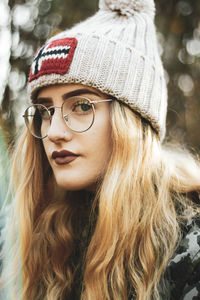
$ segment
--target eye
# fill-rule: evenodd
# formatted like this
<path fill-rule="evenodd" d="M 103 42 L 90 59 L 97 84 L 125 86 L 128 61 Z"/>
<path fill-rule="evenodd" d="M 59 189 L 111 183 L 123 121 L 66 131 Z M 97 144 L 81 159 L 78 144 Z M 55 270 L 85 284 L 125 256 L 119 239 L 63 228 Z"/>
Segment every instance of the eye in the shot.
<path fill-rule="evenodd" d="M 47 108 L 49 113 L 50 113 L 50 114 L 52 117 L 55 111 L 55 108 L 54 107 L 51 107 Z"/>
<path fill-rule="evenodd" d="M 88 113 L 91 109 L 92 111 L 92 106 L 89 101 L 83 101 L 85 100 L 81 101 L 83 100 L 79 101 L 76 101 L 78 102 L 74 103 L 72 110 L 73 112 L 82 113 Z"/>
<path fill-rule="evenodd" d="M 37 108 L 40 115 L 42 119 L 42 120 L 49 119 L 49 115 L 48 110 L 44 107 L 41 106 Z"/>

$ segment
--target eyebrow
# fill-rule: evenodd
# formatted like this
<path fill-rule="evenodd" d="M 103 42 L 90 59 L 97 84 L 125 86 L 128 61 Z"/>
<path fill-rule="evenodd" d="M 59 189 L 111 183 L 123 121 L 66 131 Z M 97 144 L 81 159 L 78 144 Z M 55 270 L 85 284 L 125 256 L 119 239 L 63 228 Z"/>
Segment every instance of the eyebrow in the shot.
<path fill-rule="evenodd" d="M 100 93 L 90 90 L 86 88 L 82 89 L 77 89 L 66 93 L 62 95 L 62 99 L 65 100 L 71 97 L 76 96 L 83 94 L 92 94 L 97 96 L 101 96 Z M 35 103 L 39 104 L 43 104 L 52 102 L 52 98 L 50 97 L 39 97 L 35 99 Z"/>

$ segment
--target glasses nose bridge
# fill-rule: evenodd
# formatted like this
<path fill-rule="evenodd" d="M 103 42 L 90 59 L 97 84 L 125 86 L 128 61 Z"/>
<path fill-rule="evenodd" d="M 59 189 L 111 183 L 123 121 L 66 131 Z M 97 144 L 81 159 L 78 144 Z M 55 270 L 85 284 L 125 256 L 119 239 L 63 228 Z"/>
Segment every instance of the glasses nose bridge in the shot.
<path fill-rule="evenodd" d="M 49 108 L 54 108 L 55 111 L 54 112 L 51 116 L 51 113 L 49 109 L 48 108 L 49 112 L 49 113 L 51 121 L 52 121 L 52 119 L 55 114 L 56 109 L 59 109 L 61 114 L 62 119 L 63 118 L 63 114 L 62 109 L 63 105 L 61 106 L 52 106 Z"/>
<path fill-rule="evenodd" d="M 70 128 L 68 124 L 69 118 L 70 113 L 64 115 L 63 112 L 63 107 L 64 103 L 60 106 L 52 106 L 49 108 L 59 109 L 60 111 L 61 116 L 61 120 L 64 122 L 65 126 L 68 126 L 66 127 Z M 52 116 L 49 110 L 50 122 L 50 128 L 52 125 L 52 120 L 55 114 L 55 110 L 53 114 Z"/>
<path fill-rule="evenodd" d="M 65 119 L 64 120 L 63 112 L 62 107 L 63 109 L 63 105 L 60 106 L 53 106 L 49 107 L 54 109 L 54 112 L 51 116 L 50 110 L 49 113 L 50 118 L 49 120 L 49 124 L 48 131 L 47 135 L 49 136 L 49 131 L 51 131 L 53 126 L 53 129 L 54 127 L 53 131 L 56 129 L 54 128 L 59 128 L 58 132 L 64 125 L 65 127 L 66 125 L 68 129 L 68 125 Z M 60 116 L 56 115 L 56 119 L 55 117 L 55 113 L 56 109 L 60 111 Z M 65 128 L 66 131 L 66 127 Z"/>

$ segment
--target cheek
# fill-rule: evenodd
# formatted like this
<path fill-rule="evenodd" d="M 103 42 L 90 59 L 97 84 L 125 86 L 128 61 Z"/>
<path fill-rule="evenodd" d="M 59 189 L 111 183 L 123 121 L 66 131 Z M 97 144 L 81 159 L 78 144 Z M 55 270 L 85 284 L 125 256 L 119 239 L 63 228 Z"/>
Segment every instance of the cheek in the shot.
<path fill-rule="evenodd" d="M 107 127 L 103 128 L 92 135 L 91 140 L 91 150 L 90 148 L 91 154 L 91 158 L 92 158 L 91 162 L 93 165 L 94 170 L 98 171 L 96 172 L 102 174 L 105 170 L 109 161 L 112 149 L 111 130 L 110 126 L 105 126 Z"/>

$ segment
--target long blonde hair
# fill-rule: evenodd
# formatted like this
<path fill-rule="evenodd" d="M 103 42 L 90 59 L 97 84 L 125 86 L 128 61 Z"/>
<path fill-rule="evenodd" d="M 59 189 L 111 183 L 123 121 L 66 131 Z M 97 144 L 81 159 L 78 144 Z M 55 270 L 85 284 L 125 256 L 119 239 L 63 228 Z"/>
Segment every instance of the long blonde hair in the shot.
<path fill-rule="evenodd" d="M 14 253 L 13 261 L 21 261 L 22 280 L 20 292 L 23 300 L 37 300 L 41 299 L 52 300 L 59 300 L 67 298 L 76 281 L 80 289 L 80 300 L 123 300 L 128 298 L 130 289 L 138 300 L 159 299 L 159 283 L 170 260 L 181 236 L 180 225 L 188 213 L 195 213 L 195 209 L 190 197 L 190 192 L 200 191 L 200 165 L 186 150 L 177 150 L 169 146 L 163 146 L 149 123 L 125 106 L 114 100 L 111 107 L 111 116 L 113 151 L 104 178 L 100 183 L 94 199 L 85 191 L 67 193 L 63 195 L 58 195 L 54 182 L 54 178 L 43 149 L 42 143 L 26 132 L 16 150 L 13 161 L 13 168 L 15 191 L 15 202 L 17 206 L 16 219 L 9 228 L 13 230 L 17 223 L 19 227 L 19 236 L 15 235 L 19 241 L 20 251 Z M 87 241 L 83 243 L 85 229 Z"/>

